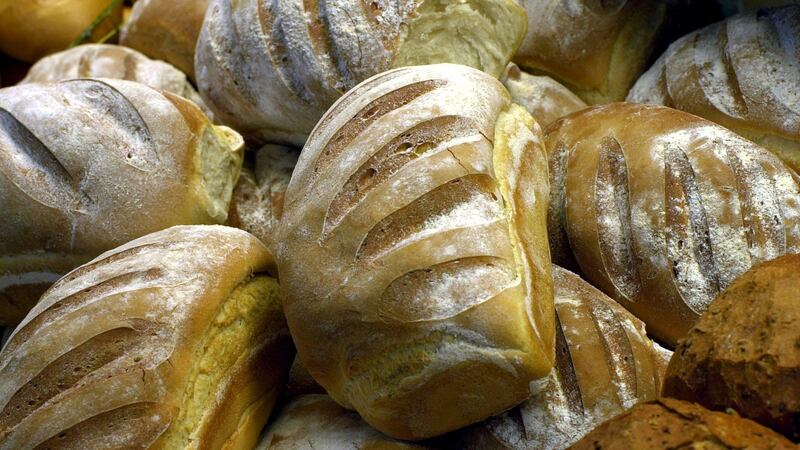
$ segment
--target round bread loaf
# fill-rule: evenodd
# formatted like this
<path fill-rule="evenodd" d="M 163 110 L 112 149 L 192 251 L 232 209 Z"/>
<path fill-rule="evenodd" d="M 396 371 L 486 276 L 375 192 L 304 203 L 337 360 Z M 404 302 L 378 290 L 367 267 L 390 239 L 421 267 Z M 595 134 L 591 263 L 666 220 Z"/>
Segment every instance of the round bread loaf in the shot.
<path fill-rule="evenodd" d="M 556 266 L 553 270 L 556 317 L 556 363 L 549 376 L 532 384 L 533 396 L 518 407 L 468 429 L 459 440 L 458 448 L 482 450 L 497 449 L 515 450 L 536 449 L 556 450 L 567 448 L 602 422 L 613 417 L 638 403 L 653 400 L 658 397 L 665 368 L 671 352 L 662 348 L 647 337 L 643 323 L 611 299 L 572 273 Z"/>
<path fill-rule="evenodd" d="M 448 62 L 469 65 L 499 76 L 523 39 L 525 32 L 525 12 L 516 0 L 465 0 L 457 2 L 446 0 L 327 0 L 316 2 L 293 0 L 267 2 L 256 0 L 214 0 L 210 4 L 196 50 L 195 70 L 200 93 L 218 118 L 256 142 L 280 142 L 301 145 L 319 119 L 338 97 L 363 80 L 394 67 Z"/>
<path fill-rule="evenodd" d="M 528 397 L 530 381 L 548 374 L 552 366 L 554 345 L 552 276 L 546 239 L 547 165 L 539 127 L 523 108 L 512 104 L 503 86 L 489 75 L 464 66 L 444 64 L 392 70 L 364 82 L 336 103 L 318 125 L 304 149 L 287 190 L 279 234 L 279 261 L 285 312 L 302 361 L 314 378 L 342 405 L 356 409 L 367 422 L 386 434 L 405 439 L 422 439 L 454 430 L 512 407 Z"/>
<path fill-rule="evenodd" d="M 712 412 L 698 405 L 668 398 L 664 398 L 655 402 L 637 405 L 628 411 L 602 424 L 569 449 L 574 450 L 660 450 L 678 448 L 728 450 L 751 449 L 789 450 L 798 448 L 779 434 L 752 421 L 720 412 Z"/>
<path fill-rule="evenodd" d="M 501 81 L 509 92 L 513 102 L 525 108 L 541 126 L 545 127 L 557 119 L 564 116 L 587 107 L 586 103 L 564 86 L 547 76 L 533 76 L 521 70 L 516 64 L 510 63 L 501 77 Z"/>
<path fill-rule="evenodd" d="M 67 448 L 94 449 L 121 448 L 175 449 L 180 448 L 253 448 L 285 381 L 293 351 L 281 309 L 273 259 L 264 245 L 244 231 L 222 226 L 178 226 L 139 238 L 104 254 L 73 271 L 53 285 L 15 331 L 0 356 L 0 449 Z"/>
<path fill-rule="evenodd" d="M 664 105 L 692 113 L 716 122 L 773 151 L 796 171 L 800 170 L 800 73 L 800 4 L 782 8 L 758 10 L 733 17 L 689 34 L 675 42 L 639 80 L 627 96 L 628 101 Z"/>
<path fill-rule="evenodd" d="M 781 432 L 796 442 L 800 440 L 800 255 L 787 255 L 753 268 L 739 278 L 714 301 L 689 334 L 679 345 L 670 363 L 664 387 L 664 395 L 696 402 L 712 409 L 734 409 L 742 415 Z"/>
<path fill-rule="evenodd" d="M 230 199 L 242 162 L 242 141 L 240 135 L 225 127 L 214 127 L 196 105 L 174 94 L 158 92 L 141 84 L 128 81 L 81 79 L 56 83 L 26 84 L 0 90 L 0 210 L 14 212 L 0 216 L 0 324 L 18 323 L 48 286 L 66 272 L 105 251 L 137 237 L 177 224 L 222 223 L 226 220 Z"/>
<path fill-rule="evenodd" d="M 800 251 L 800 179 L 772 153 L 711 122 L 677 110 L 659 106 L 619 103 L 586 109 L 555 122 L 547 130 L 546 141 L 550 159 L 551 195 L 549 231 L 556 261 L 571 249 L 586 279 L 626 307 L 646 323 L 649 332 L 672 347 L 684 336 L 718 293 L 753 265 L 786 254 Z"/>

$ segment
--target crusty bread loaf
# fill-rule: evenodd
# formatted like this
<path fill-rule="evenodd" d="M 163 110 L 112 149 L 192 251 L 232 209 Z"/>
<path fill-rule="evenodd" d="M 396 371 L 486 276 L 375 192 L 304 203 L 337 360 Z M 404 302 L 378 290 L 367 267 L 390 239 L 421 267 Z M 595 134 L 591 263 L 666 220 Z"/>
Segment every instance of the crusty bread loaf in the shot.
<path fill-rule="evenodd" d="M 525 108 L 541 126 L 545 127 L 557 119 L 564 116 L 587 107 L 586 103 L 564 86 L 547 76 L 535 76 L 522 71 L 515 63 L 510 63 L 501 77 L 501 81 L 509 92 L 513 102 Z"/>
<path fill-rule="evenodd" d="M 284 196 L 300 152 L 294 148 L 276 145 L 267 145 L 256 151 L 255 164 L 254 170 L 244 170 L 233 193 L 229 212 L 227 225 L 236 227 L 249 232 L 259 238 L 272 251 L 276 250 L 275 232 L 283 210 Z"/>
<path fill-rule="evenodd" d="M 258 142 L 280 142 L 300 145 L 325 111 L 345 92 L 366 78 L 394 67 L 443 62 L 459 63 L 480 68 L 498 77 L 521 42 L 525 32 L 525 12 L 515 0 L 467 0 L 456 2 L 445 0 L 328 0 L 320 2 L 289 0 L 279 2 L 214 0 L 210 4 L 197 47 L 195 66 L 198 85 L 201 94 L 220 120 Z"/>
<path fill-rule="evenodd" d="M 619 103 L 591 108 L 559 120 L 547 128 L 546 141 L 550 159 L 551 191 L 550 229 L 554 254 L 561 254 L 570 247 L 586 278 L 643 320 L 651 333 L 671 346 L 687 332 L 717 294 L 754 264 L 800 250 L 800 180 L 775 155 L 718 125 L 684 112 L 660 106 Z"/>
<path fill-rule="evenodd" d="M 198 107 L 177 95 L 158 92 L 141 84 L 128 81 L 81 79 L 47 84 L 27 84 L 0 90 L 0 210 L 13 213 L 0 214 L 0 323 L 17 323 L 46 288 L 67 271 L 109 249 L 135 238 L 177 224 L 225 222 L 231 194 L 242 163 L 242 139 L 227 127 L 214 127 Z"/>
<path fill-rule="evenodd" d="M 628 101 L 665 105 L 695 114 L 723 125 L 774 152 L 796 171 L 800 170 L 800 70 L 800 5 L 781 8 L 760 10 L 733 17 L 689 34 L 672 44 L 660 58 L 639 80 L 627 96 Z"/>
<path fill-rule="evenodd" d="M 57 281 L 16 330 L 0 356 L 0 449 L 63 448 L 97 449 L 116 448 L 252 448 L 281 391 L 292 356 L 292 344 L 282 315 L 272 256 L 256 238 L 239 229 L 217 226 L 178 226 L 139 238 L 104 254 Z"/>
<path fill-rule="evenodd" d="M 782 436 L 752 421 L 730 414 L 709 411 L 698 405 L 673 399 L 665 398 L 654 402 L 638 405 L 617 417 L 602 424 L 573 446 L 570 450 L 653 450 L 676 449 L 753 450 L 788 450 L 798 448 Z"/>
<path fill-rule="evenodd" d="M 664 387 L 664 395 L 696 402 L 712 409 L 734 409 L 742 415 L 781 432 L 796 442 L 800 440 L 800 340 L 800 254 L 782 257 L 755 267 L 740 277 L 714 301 L 684 341 L 680 343 L 670 363 Z"/>
<path fill-rule="evenodd" d="M 444 64 L 392 70 L 364 82 L 338 101 L 323 118 L 306 144 L 287 190 L 279 234 L 279 263 L 286 315 L 302 361 L 314 378 L 342 405 L 356 409 L 369 424 L 394 437 L 417 440 L 450 431 L 508 409 L 529 396 L 529 382 L 547 374 L 552 366 L 554 340 L 551 266 L 546 242 L 547 162 L 540 140 L 540 128 L 523 108 L 512 104 L 500 81 L 480 71 L 463 66 Z"/>
<path fill-rule="evenodd" d="M 149 57 L 169 62 L 194 79 L 194 55 L 196 45 L 209 0 L 137 0 L 133 7 L 130 19 L 121 30 L 120 43 L 140 51 Z"/>
<path fill-rule="evenodd" d="M 569 271 L 554 266 L 553 274 L 556 316 L 556 363 L 550 375 L 534 384 L 532 397 L 517 408 L 490 419 L 465 431 L 458 448 L 482 450 L 495 449 L 523 450 L 528 449 L 543 449 L 556 450 L 566 448 L 602 422 L 617 415 L 637 403 L 656 399 L 659 393 L 666 363 L 671 352 L 663 349 L 647 337 L 644 324 L 614 301 Z"/>
<path fill-rule="evenodd" d="M 192 101 L 202 108 L 206 116 L 212 116 L 184 73 L 169 64 L 149 58 L 135 50 L 122 46 L 103 44 L 85 44 L 45 57 L 33 65 L 21 83 L 60 81 L 77 78 L 106 78 L 121 79 L 139 82 L 160 91 L 167 91 L 181 96 Z"/>
<path fill-rule="evenodd" d="M 256 450 L 336 449 L 359 450 L 386 450 L 419 449 L 423 447 L 395 440 L 373 429 L 360 418 L 357 413 L 344 409 L 327 395 L 305 395 L 296 398 L 286 405 L 272 424 L 265 430 Z"/>

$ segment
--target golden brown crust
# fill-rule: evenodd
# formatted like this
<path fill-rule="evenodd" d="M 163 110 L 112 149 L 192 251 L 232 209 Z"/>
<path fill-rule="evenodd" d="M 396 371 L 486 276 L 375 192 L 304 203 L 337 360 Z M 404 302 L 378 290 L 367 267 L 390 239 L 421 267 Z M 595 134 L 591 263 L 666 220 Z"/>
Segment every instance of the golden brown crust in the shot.
<path fill-rule="evenodd" d="M 620 103 L 591 108 L 565 117 L 548 127 L 546 141 L 551 163 L 552 192 L 549 231 L 568 242 L 585 277 L 644 321 L 652 334 L 671 346 L 686 333 L 711 301 L 723 289 L 755 263 L 800 250 L 800 184 L 796 175 L 771 153 L 720 126 L 687 113 L 659 106 Z"/>
<path fill-rule="evenodd" d="M 564 86 L 547 76 L 534 76 L 522 71 L 515 63 L 510 63 L 501 77 L 501 81 L 509 92 L 513 102 L 525 108 L 543 128 L 559 118 L 587 107 L 586 103 Z"/>
<path fill-rule="evenodd" d="M 788 255 L 755 267 L 740 277 L 714 301 L 684 341 L 680 343 L 670 364 L 664 386 L 664 395 L 696 402 L 713 409 L 734 409 L 743 416 L 775 429 L 795 441 L 800 440 L 800 313 L 800 255 Z"/>
<path fill-rule="evenodd" d="M 638 405 L 617 417 L 602 424 L 569 449 L 574 450 L 626 450 L 630 449 L 651 450 L 659 450 L 676 448 L 709 449 L 736 449 L 762 450 L 796 449 L 795 445 L 780 435 L 752 421 L 733 415 L 708 410 L 698 405 L 668 398 L 664 398 L 654 402 Z"/>

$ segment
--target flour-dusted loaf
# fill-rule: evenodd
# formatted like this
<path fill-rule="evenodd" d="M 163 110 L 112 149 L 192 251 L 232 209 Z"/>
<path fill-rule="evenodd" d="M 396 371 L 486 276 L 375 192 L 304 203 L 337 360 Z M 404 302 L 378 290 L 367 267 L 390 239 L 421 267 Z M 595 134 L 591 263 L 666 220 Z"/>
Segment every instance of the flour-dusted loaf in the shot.
<path fill-rule="evenodd" d="M 122 46 L 103 44 L 85 44 L 45 57 L 33 65 L 21 83 L 44 82 L 58 81 L 79 78 L 106 78 L 121 79 L 139 82 L 160 91 L 167 91 L 181 96 L 192 101 L 202 108 L 206 115 L 210 115 L 197 92 L 188 80 L 185 74 L 171 65 L 161 61 L 152 60 L 135 50 Z"/>
<path fill-rule="evenodd" d="M 515 63 L 510 63 L 501 77 L 501 81 L 509 92 L 513 102 L 522 106 L 536 119 L 540 126 L 545 127 L 557 119 L 564 116 L 587 107 L 586 103 L 564 86 L 547 76 L 535 76 L 522 71 Z"/>
<path fill-rule="evenodd" d="M 278 242 L 279 265 L 286 316 L 304 366 L 338 403 L 356 409 L 372 427 L 397 438 L 420 439 L 448 432 L 506 410 L 528 398 L 530 382 L 549 373 L 554 357 L 554 318 L 551 267 L 546 237 L 547 165 L 538 124 L 520 107 L 513 104 L 499 80 L 466 66 L 443 64 L 392 70 L 363 82 L 336 103 L 320 122 L 302 152 L 285 197 Z"/>
<path fill-rule="evenodd" d="M 784 256 L 755 267 L 740 277 L 712 303 L 708 310 L 678 347 L 670 363 L 664 385 L 664 395 L 700 403 L 709 408 L 723 410 L 731 408 L 743 416 L 775 429 L 796 442 L 800 441 L 800 334 L 800 254 Z"/>
<path fill-rule="evenodd" d="M 557 450 L 566 448 L 578 440 L 600 423 L 621 413 L 635 404 L 656 399 L 659 395 L 664 372 L 671 352 L 662 348 L 647 337 L 644 324 L 614 301 L 569 271 L 554 266 L 553 274 L 555 294 L 556 322 L 556 363 L 549 376 L 534 383 L 532 397 L 516 408 L 488 420 L 465 431 L 458 447 L 477 450 L 500 449 L 516 450 L 535 449 Z"/>
<path fill-rule="evenodd" d="M 395 440 L 373 429 L 361 419 L 357 413 L 343 408 L 327 395 L 304 395 L 294 399 L 284 407 L 277 417 L 264 432 L 256 450 L 336 449 L 359 450 L 409 450 L 426 448 L 420 446 Z"/>
<path fill-rule="evenodd" d="M 574 450 L 653 450 L 676 449 L 753 450 L 790 450 L 798 447 L 779 434 L 752 421 L 730 414 L 708 410 L 698 405 L 673 399 L 665 398 L 649 403 L 637 405 L 630 410 L 602 424 L 569 449 Z"/>
<path fill-rule="evenodd" d="M 191 78 L 194 78 L 194 55 L 196 45 L 209 0 L 138 0 L 134 3 L 130 18 L 120 32 L 120 43 L 140 51 L 149 57 L 165 61 L 177 67 Z"/>
<path fill-rule="evenodd" d="M 800 170 L 800 70 L 800 4 L 781 8 L 759 10 L 732 17 L 687 35 L 672 44 L 660 58 L 639 80 L 627 96 L 628 101 L 664 105 L 689 112 L 716 122 L 740 134 L 774 152 L 796 171 Z"/>
<path fill-rule="evenodd" d="M 499 76 L 523 39 L 525 31 L 525 11 L 515 0 L 345 0 L 303 1 L 213 0 L 210 4 L 196 50 L 195 71 L 201 94 L 219 119 L 255 141 L 302 144 L 321 116 L 342 94 L 363 80 L 393 67 L 446 62 L 469 65 Z"/>
<path fill-rule="evenodd" d="M 671 346 L 683 337 L 720 291 L 754 264 L 800 250 L 800 186 L 798 176 L 772 153 L 718 125 L 684 112 L 660 106 L 619 103 L 586 109 L 555 122 L 545 132 L 550 161 L 551 191 L 550 229 L 554 255 L 568 253 L 570 248 L 586 278 L 643 320 L 651 333 Z"/>
<path fill-rule="evenodd" d="M 177 449 L 182 448 L 253 448 L 281 390 L 294 352 L 281 309 L 273 257 L 262 243 L 244 231 L 222 226 L 176 226 L 129 242 L 72 271 L 51 288 L 16 330 L 0 355 L 0 449 L 65 448 L 96 449 L 119 448 Z"/>
<path fill-rule="evenodd" d="M 100 80 L 80 79 L 55 83 L 31 83 L 0 90 L 0 210 L 8 212 L 0 215 L 0 318 L 0 324 L 17 323 L 46 288 L 66 272 L 103 252 L 135 238 L 176 224 L 225 223 L 230 198 L 242 163 L 242 141 L 240 135 L 225 127 L 214 127 L 196 105 L 174 94 L 161 93 L 136 82 L 106 79 Z"/>

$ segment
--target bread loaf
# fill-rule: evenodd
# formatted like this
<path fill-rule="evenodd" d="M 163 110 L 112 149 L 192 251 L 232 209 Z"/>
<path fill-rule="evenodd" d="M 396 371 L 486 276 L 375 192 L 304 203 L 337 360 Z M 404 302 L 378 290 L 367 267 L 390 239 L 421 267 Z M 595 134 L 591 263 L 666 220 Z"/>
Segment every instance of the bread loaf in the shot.
<path fill-rule="evenodd" d="M 121 22 L 122 2 L 107 0 L 52 0 L 42 1 L 9 0 L 0 2 L 0 51 L 20 60 L 31 63 L 48 54 L 68 48 L 85 31 L 90 31 L 89 41 L 96 41 L 108 36 Z"/>
<path fill-rule="evenodd" d="M 482 450 L 497 449 L 521 450 L 528 449 L 565 449 L 602 422 L 613 417 L 640 402 L 653 400 L 658 397 L 665 367 L 671 352 L 663 349 L 647 337 L 644 324 L 611 299 L 569 271 L 554 266 L 553 274 L 556 316 L 556 363 L 549 376 L 534 383 L 532 397 L 516 408 L 468 429 L 465 433 L 458 448 Z"/>
<path fill-rule="evenodd" d="M 139 82 L 160 91 L 167 91 L 181 96 L 192 101 L 202 108 L 207 117 L 211 115 L 185 74 L 168 64 L 161 61 L 151 60 L 137 51 L 121 46 L 102 44 L 85 44 L 46 57 L 34 64 L 21 83 L 58 81 L 78 78 L 108 78 L 121 79 Z"/>
<path fill-rule="evenodd" d="M 800 290 L 800 255 L 788 255 L 755 267 L 740 277 L 714 301 L 685 340 L 680 343 L 670 363 L 664 387 L 664 395 L 696 402 L 712 409 L 734 409 L 742 415 L 779 431 L 796 442 L 800 441 Z"/>
<path fill-rule="evenodd" d="M 279 265 L 287 319 L 304 366 L 338 403 L 356 409 L 367 422 L 382 432 L 402 439 L 422 439 L 451 431 L 510 408 L 528 397 L 530 381 L 546 375 L 552 366 L 554 341 L 551 267 L 546 240 L 547 164 L 537 123 L 520 107 L 512 104 L 500 82 L 483 72 L 463 66 L 445 64 L 392 70 L 364 82 L 336 103 L 320 122 L 302 152 L 287 191 L 279 232 Z"/>
<path fill-rule="evenodd" d="M 737 277 L 757 263 L 800 250 L 800 186 L 798 176 L 771 153 L 720 126 L 687 113 L 664 107 L 621 103 L 586 109 L 555 122 L 545 132 L 550 161 L 552 193 L 549 229 L 556 255 L 570 246 L 586 279 L 622 304 L 646 323 L 649 331 L 671 346 L 685 335 L 713 298 Z"/>
<path fill-rule="evenodd" d="M 129 81 L 81 79 L 49 84 L 27 84 L 0 90 L 0 210 L 14 213 L 0 215 L 0 324 L 17 323 L 46 288 L 63 274 L 103 252 L 130 240 L 176 224 L 223 223 L 226 219 L 231 193 L 242 163 L 242 139 L 228 127 L 214 127 L 196 105 L 178 96 Z"/>
<path fill-rule="evenodd" d="M 732 450 L 747 449 L 758 450 L 762 449 L 779 450 L 796 449 L 796 446 L 782 436 L 752 421 L 733 415 L 707 410 L 698 405 L 673 399 L 665 398 L 654 402 L 638 405 L 617 417 L 602 424 L 573 446 L 570 450 L 623 450 L 699 449 Z"/>
<path fill-rule="evenodd" d="M 296 149 L 277 145 L 265 145 L 256 154 L 254 171 L 244 170 L 236 187 L 233 192 L 227 224 L 247 231 L 259 238 L 271 250 L 276 250 L 275 234 L 278 222 L 282 214 L 285 192 L 298 157 L 299 153 Z"/>
<path fill-rule="evenodd" d="M 496 76 L 500 75 L 525 34 L 525 10 L 514 0 L 466 0 L 459 2 L 444 0 L 328 0 L 317 2 L 290 0 L 277 2 L 214 0 L 210 5 L 198 43 L 195 63 L 198 86 L 206 102 L 222 122 L 235 128 L 254 141 L 284 142 L 301 145 L 324 112 L 345 92 L 363 80 L 393 67 L 443 62 L 461 63 L 482 69 Z"/>
<path fill-rule="evenodd" d="M 19 326 L 0 355 L 0 449 L 63 448 L 100 449 L 113 448 L 253 448 L 280 392 L 292 357 L 292 346 L 281 310 L 272 256 L 255 237 L 234 228 L 215 226 L 178 226 L 142 237 L 106 253 L 71 272 L 55 284 Z"/>
<path fill-rule="evenodd" d="M 562 85 L 549 77 L 545 76 L 534 76 L 522 71 L 516 64 L 510 63 L 503 74 L 501 80 L 511 96 L 513 102 L 525 108 L 541 126 L 545 127 L 558 118 L 587 107 L 586 103 Z"/>
<path fill-rule="evenodd" d="M 196 45 L 209 0 L 137 0 L 134 5 L 130 19 L 121 30 L 120 43 L 140 51 L 149 57 L 169 62 L 194 79 L 194 55 Z"/>
<path fill-rule="evenodd" d="M 286 396 L 290 398 L 308 394 L 326 394 L 325 390 L 314 380 L 299 358 L 295 358 L 289 372 L 286 389 Z"/>
<path fill-rule="evenodd" d="M 305 395 L 294 399 L 284 407 L 277 419 L 267 428 L 256 450 L 336 449 L 359 450 L 381 450 L 420 449 L 424 447 L 394 440 L 371 428 L 354 412 L 346 410 L 340 406 L 327 395 Z"/>
<path fill-rule="evenodd" d="M 774 152 L 796 171 L 800 170 L 800 74 L 800 4 L 781 8 L 760 10 L 733 17 L 689 34 L 674 43 L 639 80 L 628 95 L 628 101 L 664 105 L 689 112 L 716 122 Z"/>

